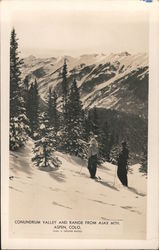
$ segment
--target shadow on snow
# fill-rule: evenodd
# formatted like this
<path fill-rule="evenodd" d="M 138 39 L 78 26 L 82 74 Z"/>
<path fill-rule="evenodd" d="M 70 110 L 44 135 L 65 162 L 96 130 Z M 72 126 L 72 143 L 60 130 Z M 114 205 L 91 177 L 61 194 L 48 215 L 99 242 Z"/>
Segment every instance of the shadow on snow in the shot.
<path fill-rule="evenodd" d="M 60 182 L 65 182 L 65 175 L 61 172 L 57 171 L 60 169 L 51 169 L 53 170 L 49 172 L 50 177 L 51 177 L 57 181 Z"/>
<path fill-rule="evenodd" d="M 134 188 L 132 187 L 128 187 L 128 190 L 136 194 L 137 195 L 144 197 L 147 195 L 145 194 L 141 192 L 140 192 Z"/>
<path fill-rule="evenodd" d="M 30 164 L 28 162 L 28 157 L 22 156 L 24 157 L 14 157 L 13 161 L 12 162 L 13 167 L 12 168 L 13 172 L 20 171 L 30 175 L 32 174 L 32 169 L 31 171 Z"/>
<path fill-rule="evenodd" d="M 52 204 L 58 206 L 69 209 L 73 209 L 72 208 L 64 205 L 56 202 L 52 202 Z"/>
<path fill-rule="evenodd" d="M 98 179 L 97 183 L 99 183 L 114 190 L 116 191 L 120 191 L 114 186 L 109 184 L 109 183 L 103 181 L 99 181 Z"/>

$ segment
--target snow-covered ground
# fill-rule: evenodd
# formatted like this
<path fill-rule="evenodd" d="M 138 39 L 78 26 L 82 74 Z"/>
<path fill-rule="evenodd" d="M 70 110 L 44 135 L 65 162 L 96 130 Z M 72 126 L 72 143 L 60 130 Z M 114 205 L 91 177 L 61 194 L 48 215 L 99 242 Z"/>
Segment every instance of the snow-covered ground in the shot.
<path fill-rule="evenodd" d="M 146 237 L 146 185 L 147 181 L 145 176 L 138 172 L 139 165 L 131 166 L 131 170 L 128 175 L 129 188 L 123 188 L 115 175 L 116 171 L 116 166 L 109 163 L 104 164 L 98 168 L 97 175 L 102 179 L 97 181 L 89 178 L 86 161 L 56 152 L 62 163 L 61 167 L 55 170 L 48 169 L 43 171 L 34 166 L 31 161 L 33 144 L 30 140 L 24 149 L 22 149 L 18 152 L 11 152 L 10 159 L 10 177 L 9 181 L 10 195 L 9 201 L 10 207 L 10 232 L 12 237 L 27 237 L 56 238 L 60 237 L 59 233 L 55 232 L 54 224 L 41 225 L 32 224 L 28 225 L 20 224 L 16 224 L 16 220 L 39 220 L 44 221 L 66 220 L 91 221 L 100 221 L 104 222 L 119 221 L 120 225 L 113 226 L 103 225 L 99 227 L 88 225 L 82 225 L 81 232 L 71 234 L 66 232 L 63 237 L 78 238 L 93 238 L 98 232 L 98 237 L 108 239 L 108 238 L 143 239 Z"/>

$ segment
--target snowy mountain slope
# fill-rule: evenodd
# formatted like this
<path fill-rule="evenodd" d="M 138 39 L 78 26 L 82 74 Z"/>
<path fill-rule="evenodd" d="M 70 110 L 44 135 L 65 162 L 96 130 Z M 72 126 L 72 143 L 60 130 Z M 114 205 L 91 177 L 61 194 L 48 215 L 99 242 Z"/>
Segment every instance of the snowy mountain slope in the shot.
<path fill-rule="evenodd" d="M 74 78 L 76 78 L 83 103 L 85 108 L 100 107 L 109 109 L 110 107 L 120 111 L 136 113 L 137 114 L 147 116 L 147 107 L 148 85 L 148 55 L 143 53 L 132 55 L 126 52 L 115 54 L 112 53 L 107 55 L 103 54 L 95 54 L 85 55 L 75 58 L 70 56 L 66 56 L 57 58 L 52 57 L 52 58 L 39 59 L 32 56 L 24 59 L 23 74 L 23 79 L 28 75 L 30 79 L 30 83 L 36 76 L 38 82 L 40 94 L 44 100 L 50 87 L 56 90 L 59 97 L 61 96 L 61 83 L 62 79 L 61 76 L 64 59 L 67 61 L 68 73 L 68 81 L 70 86 Z"/>
<path fill-rule="evenodd" d="M 42 227 L 34 225 L 18 225 L 14 224 L 14 220 L 34 220 L 38 219 L 45 220 L 67 220 L 99 220 L 103 221 L 114 220 L 121 220 L 123 227 L 110 230 L 110 227 L 104 227 L 98 238 L 114 238 L 145 239 L 146 217 L 146 179 L 142 174 L 138 172 L 139 165 L 132 166 L 128 176 L 129 184 L 129 189 L 123 188 L 115 175 L 116 171 L 116 166 L 108 163 L 106 163 L 99 167 L 97 175 L 102 179 L 98 182 L 89 178 L 86 161 L 83 161 L 76 157 L 73 157 L 56 152 L 63 165 L 59 169 L 53 170 L 49 169 L 43 171 L 33 166 L 31 160 L 32 154 L 31 149 L 34 143 L 30 140 L 26 146 L 18 152 L 11 152 L 10 159 L 10 177 L 9 181 L 10 197 L 10 227 L 16 237 L 36 237 L 41 235 L 41 238 L 49 237 L 53 238 L 58 236 L 58 234 L 53 234 L 53 225 L 47 225 Z M 94 232 L 92 228 L 86 231 L 89 235 L 82 233 L 78 237 L 87 238 L 87 237 L 94 238 Z M 77 234 L 65 234 L 64 237 L 72 237 L 76 238 Z"/>

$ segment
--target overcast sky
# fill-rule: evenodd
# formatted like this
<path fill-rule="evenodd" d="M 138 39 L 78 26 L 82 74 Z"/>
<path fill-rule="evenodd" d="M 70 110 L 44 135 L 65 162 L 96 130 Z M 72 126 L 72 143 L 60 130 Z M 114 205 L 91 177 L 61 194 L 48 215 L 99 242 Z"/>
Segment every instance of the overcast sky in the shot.
<path fill-rule="evenodd" d="M 12 23 L 16 30 L 17 35 L 19 39 L 19 47 L 23 56 L 27 56 L 31 54 L 37 56 L 55 56 L 65 54 L 76 56 L 77 55 L 87 53 L 104 53 L 126 51 L 133 53 L 148 51 L 148 10 L 145 4 L 141 5 L 127 4 L 119 5 L 118 3 L 114 5 L 104 1 L 92 1 L 91 5 L 89 0 L 84 2 L 82 1 L 77 1 L 77 3 L 65 0 L 65 3 L 59 0 L 59 2 L 55 1 L 34 1 L 34 5 L 31 1 L 26 2 L 24 1 L 22 6 L 19 1 L 18 9 L 14 7 L 12 18 Z"/>

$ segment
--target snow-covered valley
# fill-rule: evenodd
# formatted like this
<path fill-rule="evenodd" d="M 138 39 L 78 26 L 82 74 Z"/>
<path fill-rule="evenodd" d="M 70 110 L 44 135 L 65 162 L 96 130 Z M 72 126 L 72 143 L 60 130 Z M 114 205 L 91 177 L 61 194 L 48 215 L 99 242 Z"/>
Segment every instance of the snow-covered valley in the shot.
<path fill-rule="evenodd" d="M 129 188 L 123 188 L 116 175 L 116 166 L 106 162 L 100 166 L 97 171 L 97 176 L 101 177 L 99 181 L 89 178 L 87 166 L 87 162 L 78 158 L 57 152 L 56 153 L 62 164 L 60 168 L 54 169 L 45 169 L 45 171 L 34 166 L 31 161 L 33 142 L 29 140 L 25 148 L 21 148 L 18 152 L 11 152 L 10 159 L 10 173 L 9 184 L 10 196 L 9 200 L 10 210 L 10 227 L 11 237 L 25 237 L 58 238 L 60 234 L 52 231 L 53 225 L 33 225 L 15 224 L 15 220 L 70 220 L 111 221 L 121 221 L 121 226 L 111 228 L 107 226 L 102 226 L 102 230 L 98 231 L 99 238 L 112 239 L 122 238 L 127 239 L 144 239 L 146 236 L 146 193 L 147 180 L 145 176 L 138 171 L 139 164 L 131 166 L 128 177 Z M 80 233 L 64 233 L 63 238 L 93 238 L 95 234 L 91 226 L 87 226 L 87 230 Z"/>

